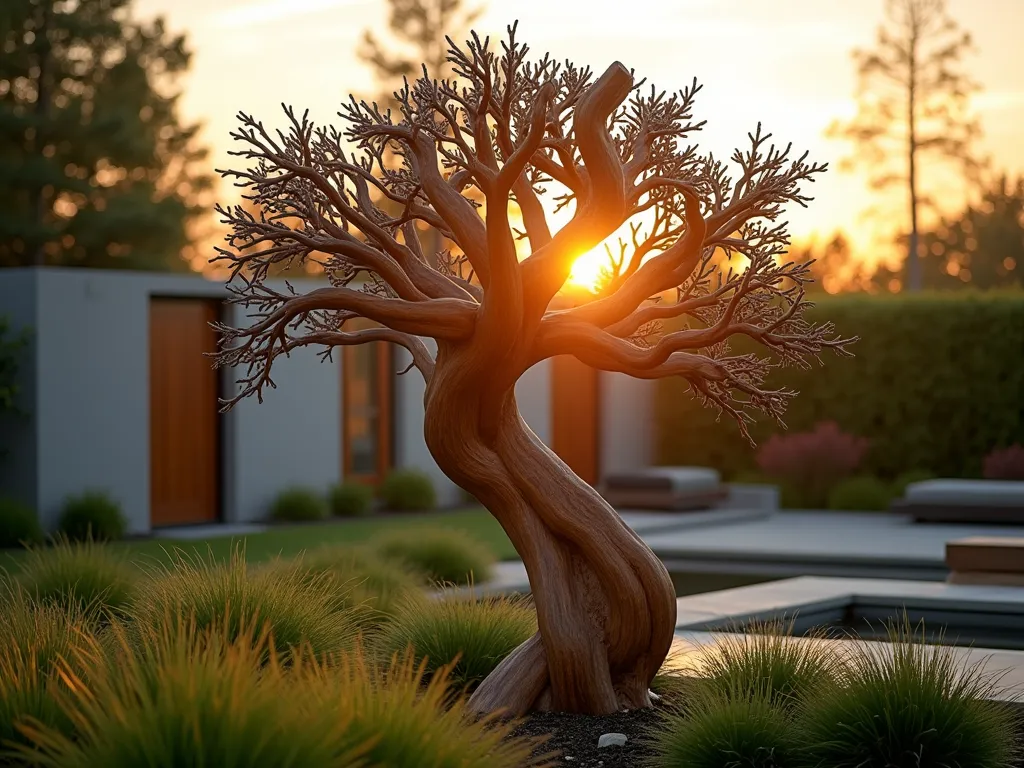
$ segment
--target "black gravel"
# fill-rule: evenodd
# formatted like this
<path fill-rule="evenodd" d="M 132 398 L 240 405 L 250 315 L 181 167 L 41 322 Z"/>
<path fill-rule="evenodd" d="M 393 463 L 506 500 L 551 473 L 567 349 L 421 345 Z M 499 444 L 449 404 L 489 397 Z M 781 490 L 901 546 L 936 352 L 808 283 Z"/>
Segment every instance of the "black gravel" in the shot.
<path fill-rule="evenodd" d="M 546 734 L 550 737 L 537 749 L 536 754 L 558 753 L 554 764 L 582 768 L 641 768 L 651 754 L 642 741 L 651 733 L 659 715 L 658 709 L 646 709 L 603 716 L 594 716 L 548 713 L 540 713 L 529 716 L 515 731 L 515 735 L 539 737 Z M 606 733 L 622 733 L 629 739 L 624 746 L 598 747 L 599 737 Z"/>

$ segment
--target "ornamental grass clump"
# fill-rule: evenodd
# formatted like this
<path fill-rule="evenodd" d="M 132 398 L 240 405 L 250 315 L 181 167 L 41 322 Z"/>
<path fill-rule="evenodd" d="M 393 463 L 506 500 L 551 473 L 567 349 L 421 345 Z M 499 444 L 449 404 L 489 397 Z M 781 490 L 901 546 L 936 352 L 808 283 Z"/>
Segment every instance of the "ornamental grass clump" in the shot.
<path fill-rule="evenodd" d="M 400 602 L 416 603 L 425 600 L 422 574 L 399 561 L 388 559 L 368 549 L 343 546 L 324 546 L 302 556 L 300 567 L 307 570 L 311 578 L 317 578 L 318 574 L 326 574 L 332 581 L 337 603 L 341 607 L 362 605 L 372 610 L 378 619 L 387 619 L 393 615 Z"/>
<path fill-rule="evenodd" d="M 824 686 L 834 685 L 841 676 L 844 665 L 843 657 L 836 652 L 835 647 L 816 638 L 793 639 L 792 622 L 774 621 L 747 626 L 742 633 L 721 633 L 711 645 L 700 650 L 700 674 L 694 686 L 720 698 L 743 696 L 748 692 L 759 691 L 788 713 Z"/>
<path fill-rule="evenodd" d="M 796 722 L 803 745 L 802 765 L 835 768 L 864 768 L 871 765 L 895 768 L 1012 768 L 1020 757 L 1015 716 L 1009 706 L 992 700 L 997 692 L 998 679 L 977 666 L 966 665 L 953 647 L 927 644 L 923 626 L 912 627 L 906 619 L 889 627 L 889 645 L 865 643 L 854 657 L 841 685 L 823 687 L 802 707 Z"/>
<path fill-rule="evenodd" d="M 426 660 L 415 662 L 411 656 L 403 653 L 387 662 L 376 662 L 359 654 L 346 654 L 332 663 L 329 674 L 321 674 L 318 685 L 306 684 L 302 692 L 315 705 L 329 709 L 342 699 L 354 714 L 347 726 L 351 740 L 356 743 L 368 743 L 367 764 L 375 768 L 539 768 L 556 764 L 549 757 L 532 755 L 540 743 L 536 740 L 510 736 L 517 722 L 492 715 L 481 716 L 469 710 L 466 699 L 454 690 L 446 668 L 429 670 Z"/>
<path fill-rule="evenodd" d="M 177 553 L 171 565 L 155 568 L 127 612 L 137 632 L 153 632 L 165 624 L 172 627 L 194 623 L 200 632 L 219 628 L 230 641 L 250 626 L 259 632 L 267 628 L 277 648 L 292 649 L 307 645 L 316 654 L 334 653 L 351 648 L 365 623 L 365 610 L 339 605 L 337 587 L 327 575 L 309 575 L 298 562 L 290 566 L 248 571 L 243 551 L 236 549 L 227 562 L 216 562 L 211 556 L 205 559 Z"/>
<path fill-rule="evenodd" d="M 34 600 L 41 602 L 74 603 L 84 612 L 106 618 L 123 611 L 134 598 L 143 571 L 130 562 L 126 553 L 107 544 L 92 540 L 71 541 L 60 535 L 52 547 L 31 549 L 19 562 L 14 578 Z"/>
<path fill-rule="evenodd" d="M 27 731 L 33 747 L 22 752 L 32 764 L 49 768 L 176 768 L 180 766 L 306 768 L 351 768 L 358 765 L 368 746 L 350 726 L 356 713 L 350 699 L 340 696 L 327 707 L 303 694 L 302 679 L 279 663 L 268 633 L 255 633 L 249 627 L 232 634 L 219 629 L 201 630 L 193 621 L 142 627 L 132 638 L 122 628 L 114 628 L 119 640 L 115 663 L 96 663 L 84 677 L 66 669 L 71 686 L 56 696 L 59 707 L 76 728 L 73 736 L 45 724 Z"/>
<path fill-rule="evenodd" d="M 443 667 L 450 667 L 449 678 L 455 685 L 471 688 L 478 684 L 519 645 L 538 631 L 536 613 L 530 600 L 519 596 L 506 596 L 483 600 L 455 595 L 449 595 L 433 600 L 401 604 L 393 620 L 383 629 L 377 647 L 384 658 L 389 658 L 411 648 L 415 660 L 432 674 Z"/>
<path fill-rule="evenodd" d="M 64 733 L 71 733 L 71 721 L 57 704 L 56 693 L 67 686 L 57 667 L 63 661 L 65 667 L 78 670 L 82 652 L 94 650 L 93 635 L 96 626 L 74 601 L 38 603 L 14 582 L 0 584 L 0 740 L 0 747 L 27 743 L 22 728 L 32 721 Z"/>
<path fill-rule="evenodd" d="M 375 550 L 384 557 L 400 562 L 422 574 L 426 581 L 437 584 L 456 584 L 481 583 L 490 579 L 496 558 L 493 552 L 483 543 L 461 530 L 436 528 L 416 528 L 382 535 L 371 543 Z"/>
<path fill-rule="evenodd" d="M 773 692 L 764 687 L 743 688 L 732 691 L 706 689 L 693 695 L 683 707 L 669 711 L 661 716 L 653 734 L 647 741 L 653 755 L 651 764 L 659 768 L 789 768 L 795 765 L 798 754 L 798 744 L 791 721 L 775 702 Z"/>

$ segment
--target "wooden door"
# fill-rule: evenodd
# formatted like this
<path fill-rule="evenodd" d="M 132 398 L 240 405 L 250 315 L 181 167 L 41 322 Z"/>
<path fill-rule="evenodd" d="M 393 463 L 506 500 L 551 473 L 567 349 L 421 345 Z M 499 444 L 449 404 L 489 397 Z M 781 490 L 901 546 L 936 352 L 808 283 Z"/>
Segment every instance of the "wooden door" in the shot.
<path fill-rule="evenodd" d="M 598 482 L 600 469 L 599 375 L 595 369 L 585 365 L 572 356 L 559 356 L 552 359 L 552 448 L 580 478 L 593 486 Z"/>
<path fill-rule="evenodd" d="M 391 363 L 391 345 L 384 341 L 344 347 L 342 357 L 342 405 L 343 479 L 378 485 L 392 465 L 391 441 L 393 398 L 393 367 Z M 345 327 L 352 330 L 372 326 L 367 321 L 357 325 L 351 321 Z"/>
<path fill-rule="evenodd" d="M 216 350 L 216 331 L 208 325 L 218 319 L 219 303 L 205 300 L 153 298 L 150 303 L 149 319 L 150 423 L 150 520 L 152 526 L 160 526 L 210 522 L 218 520 L 220 505 L 220 420 L 218 411 L 219 377 L 206 353 Z"/>

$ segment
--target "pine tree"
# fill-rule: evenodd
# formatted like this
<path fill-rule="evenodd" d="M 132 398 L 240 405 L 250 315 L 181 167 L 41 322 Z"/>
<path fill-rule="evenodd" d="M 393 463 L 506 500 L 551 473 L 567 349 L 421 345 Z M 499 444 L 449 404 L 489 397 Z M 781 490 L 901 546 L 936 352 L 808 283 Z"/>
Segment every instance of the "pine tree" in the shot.
<path fill-rule="evenodd" d="M 907 270 L 907 288 L 915 291 L 923 285 L 919 251 L 920 208 L 928 200 L 920 188 L 921 168 L 925 155 L 955 160 L 973 174 L 980 166 L 972 152 L 973 141 L 980 133 L 979 123 L 968 114 L 969 97 L 978 87 L 962 70 L 962 56 L 971 49 L 971 37 L 947 14 L 945 0 L 887 0 L 888 25 L 880 27 L 875 50 L 854 52 L 859 78 L 859 112 L 849 124 L 836 123 L 828 130 L 832 136 L 854 141 L 858 153 L 850 160 L 872 167 L 872 186 L 880 188 L 895 184 L 905 185 L 908 193 L 909 227 Z"/>
<path fill-rule="evenodd" d="M 169 35 L 161 18 L 144 24 L 130 17 L 130 0 L 4 0 L 0 5 L 0 176 L 0 265 L 50 265 L 158 269 L 187 269 L 182 256 L 194 238 L 197 220 L 206 209 L 202 200 L 212 180 L 197 163 L 207 154 L 197 141 L 198 125 L 183 125 L 178 115 L 176 82 L 188 69 L 190 55 L 183 37 Z"/>
<path fill-rule="evenodd" d="M 383 42 L 375 36 L 371 30 L 365 30 L 359 56 L 371 69 L 377 82 L 394 84 L 402 78 L 415 81 L 425 68 L 433 79 L 451 78 L 452 72 L 448 58 L 448 36 L 458 42 L 482 12 L 482 8 L 463 9 L 463 0 L 388 0 L 390 40 Z M 433 228 L 422 227 L 419 232 L 423 250 L 432 264 L 436 266 L 439 253 L 447 244 Z M 397 105 L 392 91 L 383 90 L 376 99 L 381 106 L 394 109 Z M 391 213 L 398 213 L 389 208 L 385 201 L 381 201 Z M 395 158 L 389 158 L 390 165 L 395 166 Z"/>
<path fill-rule="evenodd" d="M 463 9 L 463 0 L 388 0 L 390 40 L 384 43 L 369 30 L 365 31 L 359 56 L 372 70 L 377 81 L 393 85 L 404 77 L 413 80 L 419 77 L 424 65 L 434 79 L 451 76 L 446 35 L 458 40 L 481 14 L 482 8 Z M 390 91 L 384 91 L 379 98 L 379 103 L 393 105 L 393 97 Z"/>

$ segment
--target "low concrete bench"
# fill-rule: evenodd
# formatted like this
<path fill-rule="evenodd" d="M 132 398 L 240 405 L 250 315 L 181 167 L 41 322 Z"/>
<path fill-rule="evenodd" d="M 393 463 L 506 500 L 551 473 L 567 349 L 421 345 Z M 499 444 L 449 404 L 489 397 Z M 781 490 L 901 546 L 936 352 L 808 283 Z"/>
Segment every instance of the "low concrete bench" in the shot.
<path fill-rule="evenodd" d="M 987 585 L 1024 586 L 1024 537 L 968 537 L 963 539 L 949 541 L 946 545 L 946 563 L 950 570 L 949 583 Z"/>
<path fill-rule="evenodd" d="M 728 488 L 722 484 L 717 470 L 701 467 L 652 467 L 633 472 L 609 475 L 604 480 L 602 493 L 610 504 L 619 509 L 684 511 L 708 509 L 717 505 L 728 496 Z"/>
<path fill-rule="evenodd" d="M 1024 525 L 1024 482 L 1015 481 L 960 479 L 935 479 L 908 484 L 903 498 L 892 503 L 892 510 L 912 515 L 917 522 L 927 522 Z"/>

